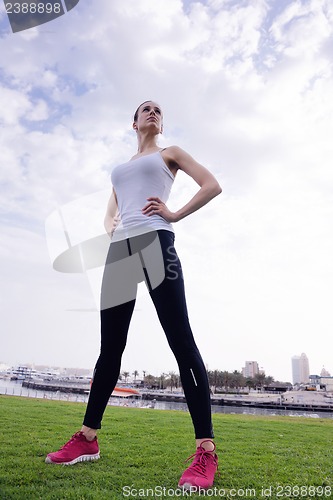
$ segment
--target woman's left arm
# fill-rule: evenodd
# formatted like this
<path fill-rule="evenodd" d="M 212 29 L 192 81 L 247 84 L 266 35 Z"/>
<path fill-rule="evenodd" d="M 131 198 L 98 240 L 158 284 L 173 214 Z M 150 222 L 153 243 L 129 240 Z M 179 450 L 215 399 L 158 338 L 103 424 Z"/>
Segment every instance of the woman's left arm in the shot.
<path fill-rule="evenodd" d="M 156 214 L 160 215 L 169 222 L 177 222 L 187 216 L 201 208 L 216 196 L 222 192 L 222 188 L 212 173 L 199 163 L 189 154 L 177 146 L 171 146 L 168 150 L 168 157 L 177 168 L 183 171 L 191 177 L 200 187 L 199 191 L 193 196 L 187 204 L 175 212 L 171 212 L 159 198 L 155 197 L 148 198 L 148 203 L 142 210 L 145 215 L 151 215 Z"/>

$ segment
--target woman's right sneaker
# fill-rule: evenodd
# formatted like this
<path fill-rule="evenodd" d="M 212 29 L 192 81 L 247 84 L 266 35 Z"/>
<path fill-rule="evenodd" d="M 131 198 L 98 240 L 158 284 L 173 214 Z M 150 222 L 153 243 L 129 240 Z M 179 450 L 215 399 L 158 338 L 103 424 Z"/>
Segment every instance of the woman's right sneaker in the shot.
<path fill-rule="evenodd" d="M 96 437 L 91 441 L 87 440 L 83 433 L 81 431 L 74 434 L 72 437 L 59 451 L 48 454 L 45 460 L 46 463 L 60 464 L 65 465 L 73 465 L 79 462 L 96 460 L 100 458 L 98 442 Z"/>
<path fill-rule="evenodd" d="M 184 489 L 190 489 L 192 492 L 192 488 L 203 489 L 211 488 L 214 482 L 215 474 L 218 468 L 218 458 L 215 452 L 216 446 L 211 440 L 207 440 L 214 444 L 214 449 L 210 451 L 205 450 L 201 445 L 197 448 L 196 453 L 189 457 L 187 461 L 194 457 L 194 459 L 190 466 L 185 470 L 180 479 L 178 485 Z"/>

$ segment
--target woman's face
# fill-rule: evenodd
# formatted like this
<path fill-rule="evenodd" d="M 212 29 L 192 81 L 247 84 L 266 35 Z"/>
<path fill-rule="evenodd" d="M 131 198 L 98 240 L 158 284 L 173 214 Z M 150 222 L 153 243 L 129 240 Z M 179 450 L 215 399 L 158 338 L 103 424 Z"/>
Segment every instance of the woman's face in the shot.
<path fill-rule="evenodd" d="M 137 119 L 133 124 L 133 128 L 137 131 L 145 130 L 150 129 L 154 130 L 157 134 L 162 133 L 163 127 L 163 120 L 162 111 L 159 105 L 153 101 L 149 101 L 144 103 L 139 107 Z"/>

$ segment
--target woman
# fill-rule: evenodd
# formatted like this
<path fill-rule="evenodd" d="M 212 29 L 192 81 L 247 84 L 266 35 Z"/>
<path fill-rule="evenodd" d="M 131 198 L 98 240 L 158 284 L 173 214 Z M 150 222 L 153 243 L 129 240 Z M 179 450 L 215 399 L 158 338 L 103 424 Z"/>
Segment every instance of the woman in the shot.
<path fill-rule="evenodd" d="M 88 403 L 82 428 L 58 452 L 50 453 L 46 459 L 46 463 L 71 464 L 100 458 L 97 434 L 105 408 L 119 376 L 122 353 L 125 347 L 129 325 L 134 308 L 138 281 L 145 281 L 170 346 L 178 363 L 182 384 L 195 430 L 196 448 L 193 462 L 183 474 L 178 486 L 209 488 L 213 484 L 217 463 L 211 417 L 209 386 L 205 367 L 193 337 L 188 318 L 181 265 L 174 247 L 174 234 L 172 225 L 202 207 L 221 192 L 221 188 L 214 176 L 177 145 L 162 149 L 157 146 L 157 138 L 164 128 L 161 108 L 154 101 L 146 101 L 140 105 L 135 113 L 133 127 L 137 134 L 138 152 L 129 162 L 118 166 L 112 171 L 113 192 L 108 205 L 105 220 L 105 227 L 112 239 L 104 271 L 101 295 L 101 351 L 96 365 Z M 178 170 L 182 170 L 195 180 L 200 188 L 193 198 L 184 206 L 174 213 L 165 205 Z M 118 210 L 121 221 L 119 225 Z"/>

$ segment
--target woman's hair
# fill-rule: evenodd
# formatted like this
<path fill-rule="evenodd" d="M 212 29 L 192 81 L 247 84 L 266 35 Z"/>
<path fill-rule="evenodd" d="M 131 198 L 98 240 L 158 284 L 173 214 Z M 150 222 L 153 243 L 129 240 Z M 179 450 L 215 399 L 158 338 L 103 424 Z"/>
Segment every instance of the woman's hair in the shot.
<path fill-rule="evenodd" d="M 136 122 L 138 118 L 138 114 L 140 107 L 144 104 L 148 102 L 153 102 L 150 100 L 146 100 L 148 101 L 145 101 L 140 104 L 135 112 L 134 117 L 134 122 Z"/>

